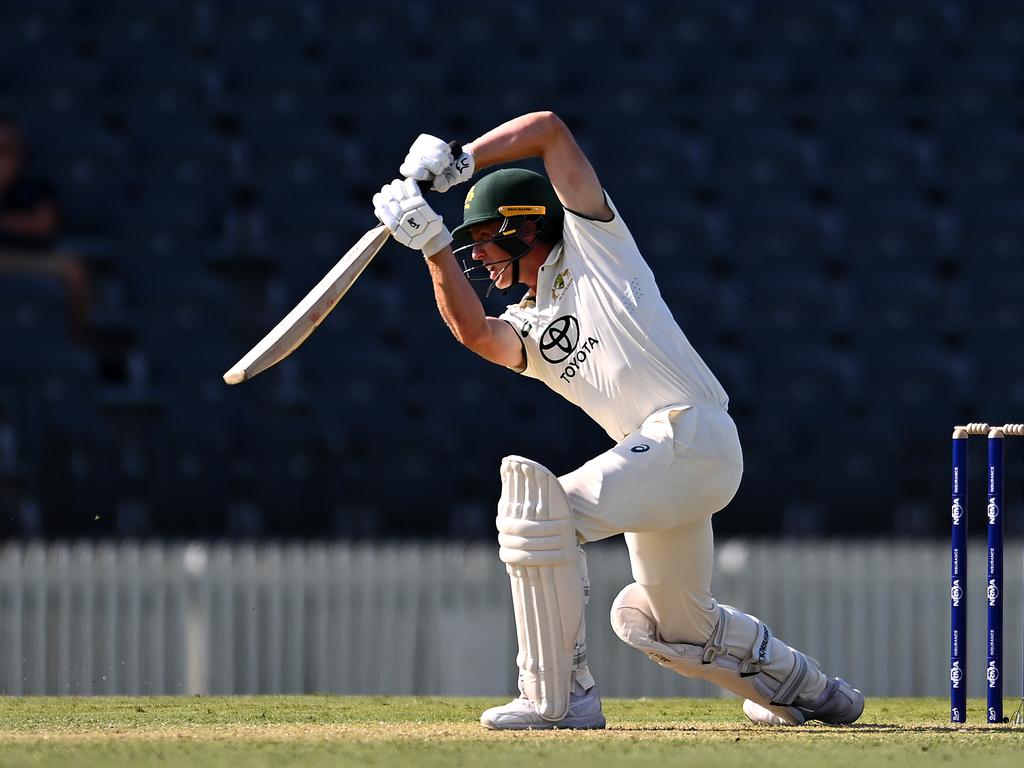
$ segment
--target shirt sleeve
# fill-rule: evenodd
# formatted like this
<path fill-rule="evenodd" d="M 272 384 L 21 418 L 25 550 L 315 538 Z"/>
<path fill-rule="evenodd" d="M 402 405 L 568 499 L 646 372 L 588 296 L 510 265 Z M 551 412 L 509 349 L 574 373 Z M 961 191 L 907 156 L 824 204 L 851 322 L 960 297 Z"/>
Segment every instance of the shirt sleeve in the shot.
<path fill-rule="evenodd" d="M 605 221 L 590 218 L 566 208 L 563 237 L 572 243 L 578 251 L 586 255 L 587 261 L 594 263 L 605 263 L 613 265 L 620 265 L 630 259 L 639 257 L 638 249 L 629 231 L 607 193 L 604 197 L 612 211 L 612 219 Z"/>
<path fill-rule="evenodd" d="M 536 314 L 519 305 L 509 305 L 499 318 L 509 324 L 515 331 L 522 345 L 526 366 L 521 369 L 509 367 L 509 369 L 531 378 L 539 378 L 534 362 L 535 348 L 531 352 L 532 343 L 531 331 L 535 328 L 537 320 Z"/>

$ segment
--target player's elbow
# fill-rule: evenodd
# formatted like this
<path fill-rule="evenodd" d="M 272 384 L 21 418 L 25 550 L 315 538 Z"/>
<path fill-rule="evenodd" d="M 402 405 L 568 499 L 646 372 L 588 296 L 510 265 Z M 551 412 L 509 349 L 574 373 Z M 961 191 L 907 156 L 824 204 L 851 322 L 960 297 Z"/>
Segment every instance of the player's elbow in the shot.
<path fill-rule="evenodd" d="M 498 342 L 489 326 L 485 323 L 478 325 L 474 324 L 470 326 L 458 329 L 455 333 L 457 340 L 465 347 L 478 355 L 489 359 L 493 354 L 494 349 Z"/>
<path fill-rule="evenodd" d="M 468 349 L 478 354 L 485 356 L 482 350 L 486 350 L 493 343 L 492 336 L 488 328 L 485 324 L 481 326 L 474 325 L 470 326 L 453 326 L 451 330 L 457 341 Z"/>
<path fill-rule="evenodd" d="M 549 110 L 546 110 L 534 113 L 534 117 L 545 138 L 544 144 L 550 144 L 571 135 L 567 126 L 555 112 Z"/>

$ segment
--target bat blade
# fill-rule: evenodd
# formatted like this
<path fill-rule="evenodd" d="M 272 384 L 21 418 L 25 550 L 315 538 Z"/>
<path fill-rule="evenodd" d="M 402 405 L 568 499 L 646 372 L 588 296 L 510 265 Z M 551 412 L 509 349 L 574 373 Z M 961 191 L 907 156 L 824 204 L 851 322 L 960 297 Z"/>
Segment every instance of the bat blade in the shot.
<path fill-rule="evenodd" d="M 248 380 L 287 357 L 306 340 L 332 310 L 383 246 L 390 236 L 389 231 L 381 225 L 370 230 L 358 240 L 313 289 L 254 347 L 222 376 L 226 384 L 233 385 Z"/>

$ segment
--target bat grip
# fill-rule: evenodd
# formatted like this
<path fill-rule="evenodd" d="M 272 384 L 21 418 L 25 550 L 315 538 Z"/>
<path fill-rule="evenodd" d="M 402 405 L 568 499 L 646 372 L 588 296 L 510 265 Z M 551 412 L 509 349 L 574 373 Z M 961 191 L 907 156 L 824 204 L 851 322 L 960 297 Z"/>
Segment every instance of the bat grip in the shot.
<path fill-rule="evenodd" d="M 463 152 L 461 143 L 456 140 L 453 140 L 448 143 L 449 148 L 451 149 L 453 158 L 458 158 Z M 425 193 L 431 190 L 432 180 L 425 181 L 417 181 L 421 192 Z"/>

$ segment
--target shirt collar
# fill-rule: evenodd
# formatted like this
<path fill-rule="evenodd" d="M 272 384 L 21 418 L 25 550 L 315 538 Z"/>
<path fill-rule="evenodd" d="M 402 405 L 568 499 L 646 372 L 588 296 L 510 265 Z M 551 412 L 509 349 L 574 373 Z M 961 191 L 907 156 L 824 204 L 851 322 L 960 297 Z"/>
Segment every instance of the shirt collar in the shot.
<path fill-rule="evenodd" d="M 542 269 L 556 264 L 562 257 L 564 253 L 564 241 L 559 241 L 552 249 L 542 267 Z"/>
<path fill-rule="evenodd" d="M 564 241 L 559 241 L 552 249 L 545 261 L 538 270 L 538 287 L 539 285 L 542 272 L 546 275 L 548 267 L 553 267 L 561 260 L 564 253 Z M 529 291 L 522 299 L 536 302 L 536 293 Z"/>

